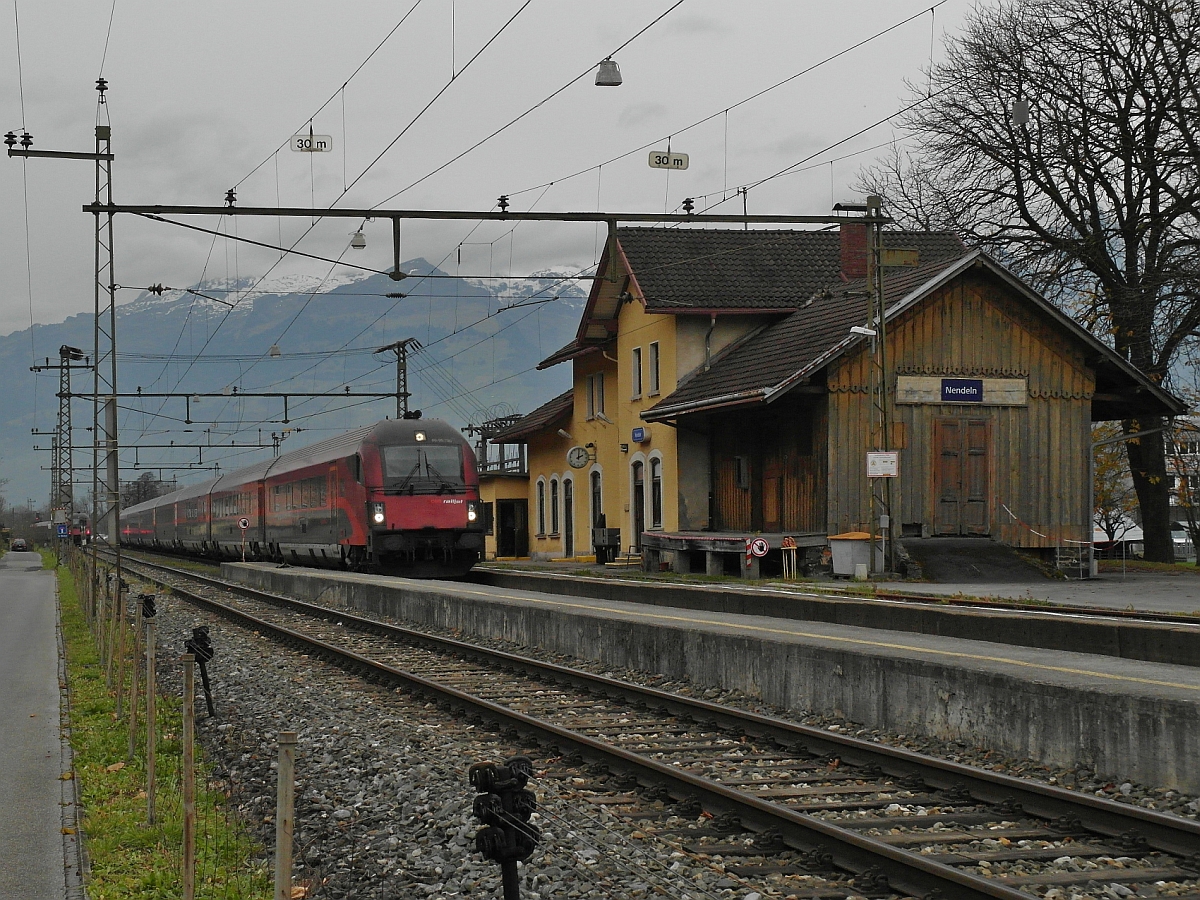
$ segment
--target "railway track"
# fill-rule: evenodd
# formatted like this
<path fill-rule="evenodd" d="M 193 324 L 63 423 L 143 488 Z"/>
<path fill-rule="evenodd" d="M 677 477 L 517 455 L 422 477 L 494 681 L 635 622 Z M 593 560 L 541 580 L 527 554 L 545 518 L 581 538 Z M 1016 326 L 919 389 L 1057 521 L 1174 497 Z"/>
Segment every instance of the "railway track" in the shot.
<path fill-rule="evenodd" d="M 193 572 L 127 558 L 128 568 L 199 606 L 375 681 L 392 684 L 518 747 L 538 746 L 539 777 L 570 786 L 583 802 L 605 807 L 695 853 L 723 857 L 727 870 L 754 881 L 794 877 L 805 885 L 782 888 L 786 897 L 1025 898 L 1044 895 L 1113 897 L 1137 887 L 1137 895 L 1200 898 L 1200 823 L 959 764 L 405 628 L 327 607 L 272 595 Z"/>

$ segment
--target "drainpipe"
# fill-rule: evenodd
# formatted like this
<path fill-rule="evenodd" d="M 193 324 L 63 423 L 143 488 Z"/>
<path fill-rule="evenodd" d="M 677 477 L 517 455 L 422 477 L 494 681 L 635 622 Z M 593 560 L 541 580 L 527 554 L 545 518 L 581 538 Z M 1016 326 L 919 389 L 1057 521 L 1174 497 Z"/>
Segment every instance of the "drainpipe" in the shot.
<path fill-rule="evenodd" d="M 709 372 L 711 360 L 711 336 L 714 331 L 717 317 L 715 313 L 710 313 L 710 326 L 705 337 L 705 356 L 704 371 Z"/>

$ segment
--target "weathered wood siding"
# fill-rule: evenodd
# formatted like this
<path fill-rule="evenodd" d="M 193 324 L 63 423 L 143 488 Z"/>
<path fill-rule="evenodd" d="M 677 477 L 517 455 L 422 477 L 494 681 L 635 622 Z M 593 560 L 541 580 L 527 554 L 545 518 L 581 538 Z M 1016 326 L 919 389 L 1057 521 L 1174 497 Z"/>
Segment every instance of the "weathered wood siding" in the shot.
<path fill-rule="evenodd" d="M 1086 366 L 1082 347 L 997 281 L 977 274 L 966 274 L 890 325 L 887 336 L 892 389 L 897 374 L 977 378 L 1027 378 L 1028 404 L 1021 406 L 934 403 L 894 406 L 900 453 L 900 476 L 893 485 L 894 524 L 922 525 L 925 534 L 933 533 L 938 499 L 935 478 L 940 453 L 935 445 L 935 421 L 942 416 L 987 420 L 987 530 L 992 537 L 1019 547 L 1049 547 L 1090 538 L 1086 512 L 1086 479 L 1094 373 Z M 867 523 L 869 500 L 864 453 L 871 446 L 868 430 L 867 357 L 860 351 L 832 365 L 829 375 L 829 533 L 862 528 Z"/>
<path fill-rule="evenodd" d="M 793 533 L 820 533 L 825 524 L 826 468 L 825 450 L 821 438 L 828 428 L 825 398 L 805 396 L 800 399 L 784 398 L 776 403 L 750 411 L 720 417 L 712 435 L 712 471 L 714 526 L 718 531 L 759 531 Z M 739 465 L 743 476 L 739 481 Z"/>

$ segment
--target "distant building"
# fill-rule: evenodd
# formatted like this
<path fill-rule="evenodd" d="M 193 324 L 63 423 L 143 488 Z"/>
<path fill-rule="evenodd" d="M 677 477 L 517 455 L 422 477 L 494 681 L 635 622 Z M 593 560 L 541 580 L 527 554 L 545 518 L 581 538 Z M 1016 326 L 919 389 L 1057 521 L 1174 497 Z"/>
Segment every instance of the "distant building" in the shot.
<path fill-rule="evenodd" d="M 497 505 L 495 547 L 541 558 L 583 558 L 597 550 L 642 555 L 647 567 L 757 573 L 742 564 L 746 537 L 761 536 L 768 543 L 767 569 L 776 564 L 784 535 L 815 559 L 833 534 L 866 529 L 871 524 L 866 454 L 880 442 L 870 429 L 866 284 L 866 226 L 849 220 L 837 231 L 767 231 L 621 228 L 603 257 L 575 339 L 539 365 L 572 365 L 572 388 L 492 437 L 493 443 L 527 446 L 527 471 L 518 477 L 485 479 L 484 494 Z M 981 251 L 970 251 L 948 233 L 885 232 L 884 246 L 918 250 L 917 267 L 885 270 L 886 376 L 894 417 L 888 444 L 899 452 L 899 475 L 892 483 L 892 529 L 897 536 L 978 535 L 1054 555 L 1091 539 L 1086 470 L 1092 421 L 1181 412 L 1183 405 Z"/>

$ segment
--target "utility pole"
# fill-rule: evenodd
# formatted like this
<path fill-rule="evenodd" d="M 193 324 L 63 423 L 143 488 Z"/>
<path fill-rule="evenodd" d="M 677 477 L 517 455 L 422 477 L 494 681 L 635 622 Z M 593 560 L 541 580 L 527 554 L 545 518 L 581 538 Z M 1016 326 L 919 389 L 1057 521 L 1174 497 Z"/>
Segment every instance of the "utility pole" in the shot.
<path fill-rule="evenodd" d="M 93 539 L 103 526 L 110 537 L 116 554 L 115 571 L 118 586 L 122 575 L 122 563 L 119 539 L 119 518 L 120 496 L 116 399 L 117 367 L 113 218 L 111 126 L 108 120 L 106 100 L 107 81 L 100 77 L 95 84 L 99 95 L 97 117 L 106 123 L 95 125 L 95 150 L 91 152 L 34 150 L 32 136 L 23 131 L 19 143 L 11 131 L 4 138 L 9 157 L 36 158 L 82 159 L 95 162 L 95 197 L 92 208 L 95 218 L 94 289 L 95 320 L 94 324 L 93 457 L 93 512 L 92 519 Z M 89 591 L 94 591 L 99 581 L 99 564 L 94 539 Z"/>
<path fill-rule="evenodd" d="M 31 431 L 33 435 L 50 435 L 52 439 L 52 480 L 50 501 L 52 513 L 56 510 L 64 510 L 69 520 L 73 515 L 73 497 L 74 475 L 71 402 L 73 395 L 71 389 L 71 369 L 91 369 L 90 360 L 80 349 L 65 344 L 59 347 L 59 364 L 53 367 L 48 357 L 43 365 L 32 365 L 29 370 L 36 373 L 53 368 L 59 369 L 59 408 L 55 432 Z M 71 365 L 83 360 L 85 365 Z"/>
<path fill-rule="evenodd" d="M 56 431 L 56 482 L 52 508 L 65 510 L 69 520 L 73 513 L 73 457 L 71 399 L 71 361 L 86 360 L 82 350 L 63 344 L 60 348 L 59 408 Z"/>
<path fill-rule="evenodd" d="M 409 399 L 411 395 L 408 388 L 407 350 L 410 346 L 415 350 L 421 349 L 421 345 L 417 339 L 409 337 L 375 350 L 375 354 L 391 351 L 396 353 L 397 366 L 396 385 L 396 419 L 409 418 Z"/>

